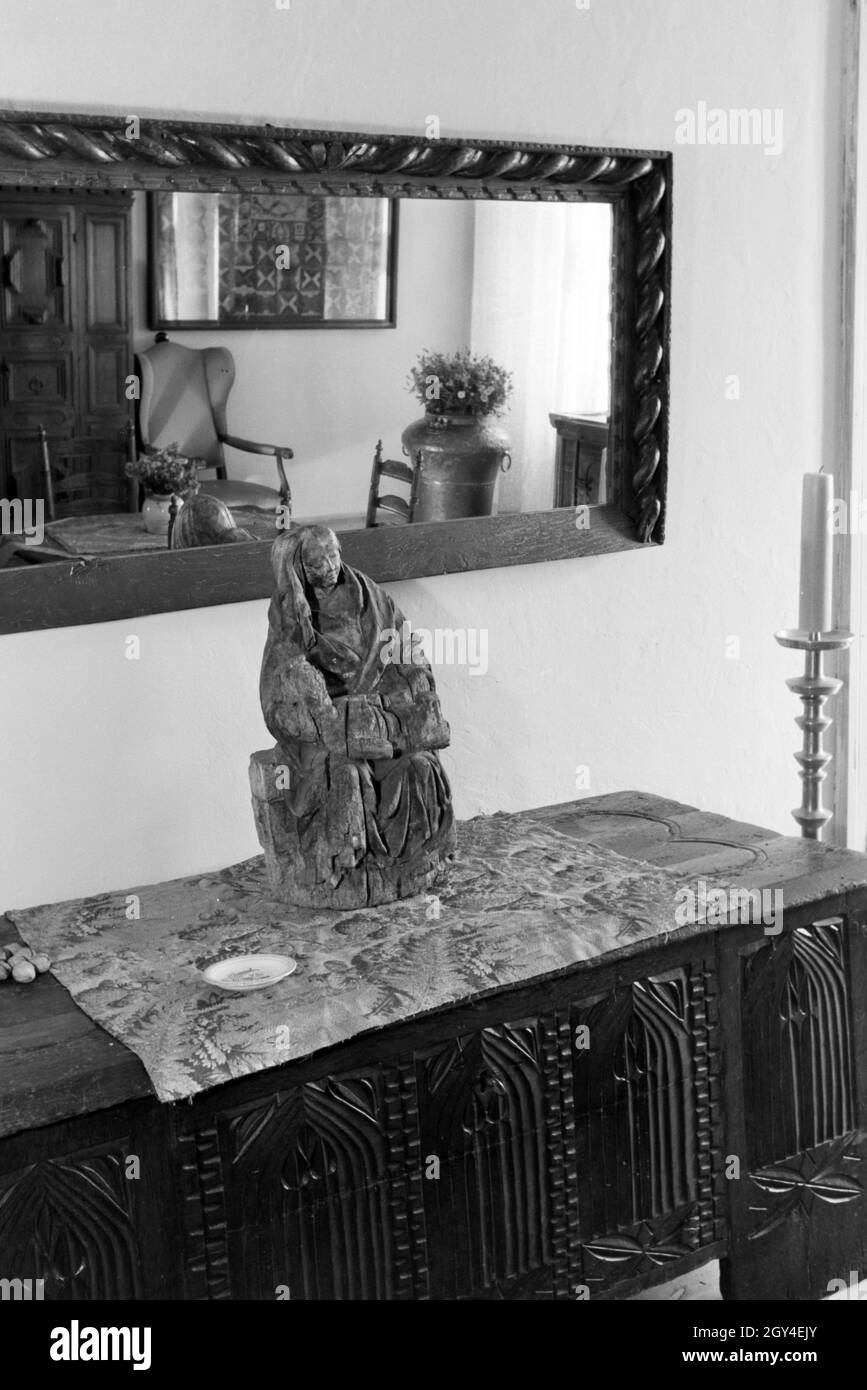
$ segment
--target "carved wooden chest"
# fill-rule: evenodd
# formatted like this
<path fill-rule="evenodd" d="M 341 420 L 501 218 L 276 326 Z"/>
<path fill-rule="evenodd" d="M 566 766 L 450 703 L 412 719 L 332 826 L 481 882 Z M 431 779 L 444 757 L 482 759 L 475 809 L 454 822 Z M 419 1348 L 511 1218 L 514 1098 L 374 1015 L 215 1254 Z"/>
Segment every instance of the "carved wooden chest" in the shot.
<path fill-rule="evenodd" d="M 620 793 L 542 812 L 560 830 L 676 872 L 685 894 L 765 890 L 766 919 L 678 932 L 635 954 L 617 953 L 380 1031 L 200 1095 L 190 1104 L 159 1104 L 138 1061 L 82 1014 L 54 981 L 36 1016 L 24 986 L 0 998 L 0 1047 L 5 1093 L 0 1130 L 0 1274 L 46 1279 L 46 1298 L 112 1298 L 412 1300 L 615 1298 L 719 1257 L 725 1297 L 821 1299 L 830 1281 L 867 1268 L 867 1206 L 863 1194 L 867 1062 L 867 857 L 795 840 L 645 795 Z"/>

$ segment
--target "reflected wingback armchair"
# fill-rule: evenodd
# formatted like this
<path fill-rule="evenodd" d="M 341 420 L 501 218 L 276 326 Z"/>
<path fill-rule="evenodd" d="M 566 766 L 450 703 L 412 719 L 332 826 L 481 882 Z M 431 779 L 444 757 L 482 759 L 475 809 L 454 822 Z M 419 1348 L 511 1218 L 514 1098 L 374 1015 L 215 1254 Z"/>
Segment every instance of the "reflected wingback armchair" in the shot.
<path fill-rule="evenodd" d="M 204 466 L 215 471 L 217 479 L 203 478 L 199 491 L 218 498 L 230 507 L 251 506 L 269 510 L 281 503 L 291 510 L 291 494 L 283 463 L 293 457 L 292 448 L 254 442 L 229 434 L 226 419 L 226 404 L 236 376 L 233 355 L 226 348 L 191 349 L 169 341 L 164 334 L 158 334 L 153 346 L 138 357 L 142 392 L 139 407 L 139 430 L 143 447 L 161 447 L 174 443 L 186 455 L 203 459 Z M 270 456 L 275 459 L 279 487 L 228 479 L 223 446 L 228 445 L 248 453 Z"/>

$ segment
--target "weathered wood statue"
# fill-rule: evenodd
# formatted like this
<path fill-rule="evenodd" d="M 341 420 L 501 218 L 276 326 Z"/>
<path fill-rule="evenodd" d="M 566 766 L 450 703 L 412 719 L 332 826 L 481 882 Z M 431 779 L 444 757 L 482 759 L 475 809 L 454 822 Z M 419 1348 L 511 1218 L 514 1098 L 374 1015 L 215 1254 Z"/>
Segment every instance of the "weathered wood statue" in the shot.
<path fill-rule="evenodd" d="M 454 849 L 454 827 L 450 788 L 435 751 L 449 744 L 449 728 L 442 715 L 431 670 L 415 644 L 406 665 L 392 660 L 392 654 L 409 655 L 394 634 L 406 632 L 404 615 L 380 586 L 342 562 L 337 536 L 325 526 L 310 526 L 289 530 L 273 544 L 272 565 L 275 581 L 259 692 L 266 725 L 278 744 L 272 753 L 254 754 L 251 764 L 254 812 L 272 886 L 285 901 L 338 909 L 372 905 L 422 892 L 438 878 Z"/>

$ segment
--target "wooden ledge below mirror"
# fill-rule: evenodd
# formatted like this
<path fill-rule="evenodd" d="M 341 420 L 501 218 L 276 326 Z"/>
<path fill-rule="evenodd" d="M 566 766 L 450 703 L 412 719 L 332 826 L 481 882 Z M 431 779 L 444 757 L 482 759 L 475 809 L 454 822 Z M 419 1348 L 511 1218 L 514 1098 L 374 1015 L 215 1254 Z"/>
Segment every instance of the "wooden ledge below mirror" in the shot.
<path fill-rule="evenodd" d="M 19 567 L 0 573 L 0 635 L 83 624 L 260 599 L 271 594 L 270 541 L 229 546 L 213 546 L 181 551 L 165 551 Z M 571 507 L 549 512 L 337 532 L 348 562 L 380 582 L 610 553 L 626 549 L 642 549 L 625 517 L 614 507 L 594 508 L 591 528 L 577 530 Z"/>

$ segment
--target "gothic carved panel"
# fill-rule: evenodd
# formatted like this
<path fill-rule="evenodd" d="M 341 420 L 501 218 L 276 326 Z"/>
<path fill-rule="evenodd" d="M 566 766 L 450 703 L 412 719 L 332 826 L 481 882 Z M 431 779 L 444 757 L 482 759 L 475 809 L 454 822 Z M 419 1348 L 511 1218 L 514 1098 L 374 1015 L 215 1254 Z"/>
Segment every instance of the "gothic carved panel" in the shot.
<path fill-rule="evenodd" d="M 748 1162 L 754 1170 L 843 1136 L 856 1127 L 851 1046 L 851 1015 L 843 922 L 839 919 L 806 926 L 763 944 L 744 958 L 742 966 L 742 1004 L 744 1059 L 744 1101 L 748 1117 Z"/>
<path fill-rule="evenodd" d="M 720 1041 L 715 975 L 711 963 L 699 961 L 661 975 L 640 980 L 612 994 L 584 1001 L 570 1010 L 570 1031 L 573 1037 L 577 1173 L 583 1278 L 592 1296 L 607 1292 L 617 1284 L 674 1263 L 722 1234 L 723 1213 L 720 1098 L 716 1080 Z"/>
<path fill-rule="evenodd" d="M 578 1166 L 584 1176 L 585 1200 L 582 1204 L 582 1232 L 591 1238 L 631 1227 L 637 1222 L 671 1213 L 698 1199 L 695 1085 L 692 1038 L 690 1033 L 688 976 L 684 968 L 667 976 L 636 982 L 619 993 L 583 1004 L 572 1012 L 572 1030 L 579 1043 L 575 1055 L 575 1109 L 579 1127 Z M 606 1170 L 616 1178 L 612 1184 L 590 1181 L 589 1174 L 602 1171 L 602 1154 L 607 1154 Z"/>
<path fill-rule="evenodd" d="M 278 1289 L 291 1299 L 384 1300 L 399 1296 L 400 1236 L 395 1224 L 395 1201 L 390 1190 L 389 1141 L 385 1132 L 387 1086 L 379 1069 L 369 1075 L 349 1075 L 310 1082 L 252 1106 L 220 1115 L 213 1130 L 204 1126 L 196 1137 L 197 1155 L 193 1157 L 188 1139 L 187 1280 L 201 1290 L 199 1297 L 276 1298 Z M 212 1151 L 218 1131 L 222 1138 L 218 1154 Z M 229 1289 L 227 1269 L 236 1271 L 233 1286 Z"/>
<path fill-rule="evenodd" d="M 435 1298 L 455 1299 L 505 1295 L 496 1293 L 553 1264 L 555 1254 L 550 1221 L 552 1166 L 547 1141 L 543 1027 L 537 1020 L 491 1027 L 458 1038 L 417 1059 L 422 1158 L 439 1160 L 439 1177 L 424 1181 L 423 1191 L 431 1266 L 431 1294 Z M 533 1281 L 534 1296 L 551 1295 L 552 1274 Z"/>
<path fill-rule="evenodd" d="M 125 1174 L 126 1148 L 115 1143 L 63 1158 L 46 1160 L 0 1177 L 0 1242 L 4 1277 L 43 1279 L 45 1300 L 134 1300 L 142 1297 L 142 1269 L 137 1243 L 134 1198 L 136 1183 Z"/>

